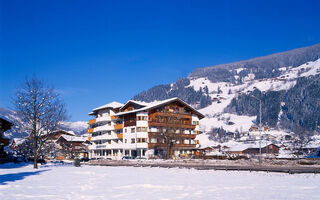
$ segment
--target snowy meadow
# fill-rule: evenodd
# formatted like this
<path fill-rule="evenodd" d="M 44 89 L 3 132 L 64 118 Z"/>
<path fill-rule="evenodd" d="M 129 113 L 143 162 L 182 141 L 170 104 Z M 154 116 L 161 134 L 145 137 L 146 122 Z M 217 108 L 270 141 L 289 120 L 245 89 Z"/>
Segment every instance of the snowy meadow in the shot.
<path fill-rule="evenodd" d="M 36 170 L 32 168 L 32 165 L 26 165 L 2 164 L 0 167 L 0 199 L 4 200 L 23 199 L 71 199 L 75 200 L 82 199 L 166 199 L 247 199 L 275 199 L 279 200 L 286 199 L 319 199 L 320 181 L 320 176 L 312 174 L 297 174 L 293 175 L 278 173 L 252 172 L 224 171 L 166 168 L 117 167 L 89 166 L 75 167 L 71 165 L 45 165 Z"/>

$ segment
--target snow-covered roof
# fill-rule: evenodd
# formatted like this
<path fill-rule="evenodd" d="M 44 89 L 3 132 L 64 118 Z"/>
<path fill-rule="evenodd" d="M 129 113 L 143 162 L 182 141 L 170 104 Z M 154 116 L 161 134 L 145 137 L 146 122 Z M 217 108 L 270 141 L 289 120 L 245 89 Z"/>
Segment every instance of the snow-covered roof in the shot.
<path fill-rule="evenodd" d="M 14 141 L 16 146 L 23 144 L 26 140 L 26 138 L 13 138 L 13 142 Z"/>
<path fill-rule="evenodd" d="M 113 102 L 106 104 L 102 106 L 98 107 L 92 110 L 94 111 L 92 112 L 107 108 L 111 108 L 113 109 L 122 107 L 124 104 L 114 101 Z"/>
<path fill-rule="evenodd" d="M 242 151 L 249 148 L 259 148 L 259 143 L 257 142 L 255 143 L 248 143 L 250 144 L 243 143 L 239 143 L 236 145 L 229 147 L 231 148 L 227 150 L 230 151 Z M 261 148 L 263 148 L 269 145 L 274 144 L 270 142 L 266 144 L 264 141 L 261 145 Z"/>
<path fill-rule="evenodd" d="M 10 120 L 9 119 L 7 116 L 0 116 L 0 119 L 6 121 L 6 123 L 13 125 L 13 122 Z"/>
<path fill-rule="evenodd" d="M 68 133 L 74 136 L 77 135 L 73 132 L 75 131 L 67 131 Z"/>
<path fill-rule="evenodd" d="M 61 135 L 58 140 L 60 140 L 61 137 L 63 137 L 66 141 L 71 142 L 84 142 L 88 139 L 85 137 L 73 136 L 65 135 Z"/>
<path fill-rule="evenodd" d="M 63 132 L 73 136 L 77 135 L 73 132 L 75 131 L 69 131 L 61 129 L 59 129 L 51 132 L 43 131 L 43 134 L 42 135 L 44 136 L 48 134 L 50 135 L 58 132 Z"/>
<path fill-rule="evenodd" d="M 174 98 L 172 98 L 161 101 L 157 101 L 149 103 L 147 103 L 145 107 L 138 109 L 130 111 L 124 112 L 120 112 L 115 115 L 116 116 L 118 116 L 126 114 L 134 113 L 142 111 L 145 111 L 150 109 L 155 108 L 162 105 L 175 101 L 178 101 L 183 104 L 187 106 L 201 117 L 203 118 L 205 116 L 199 112 L 191 106 L 182 100 L 176 97 Z"/>
<path fill-rule="evenodd" d="M 139 105 L 144 107 L 150 104 L 150 103 L 139 101 L 134 100 L 130 100 L 126 102 L 120 109 L 121 110 L 126 106 L 131 103 Z"/>
<path fill-rule="evenodd" d="M 60 129 L 61 130 L 57 130 L 52 133 L 60 132 L 61 131 L 69 134 L 73 136 L 77 135 L 73 132 L 75 131 L 68 131 Z"/>

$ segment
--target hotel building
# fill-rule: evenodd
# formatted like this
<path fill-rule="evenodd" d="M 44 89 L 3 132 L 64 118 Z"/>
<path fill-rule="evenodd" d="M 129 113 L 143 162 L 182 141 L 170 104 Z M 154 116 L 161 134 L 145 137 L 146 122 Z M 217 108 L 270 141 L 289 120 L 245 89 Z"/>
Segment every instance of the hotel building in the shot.
<path fill-rule="evenodd" d="M 89 127 L 88 131 L 91 144 L 89 147 L 89 158 L 105 158 L 120 159 L 124 156 L 170 158 L 183 155 L 190 154 L 200 145 L 196 138 L 199 133 L 199 120 L 205 117 L 202 114 L 183 101 L 177 98 L 173 98 L 165 100 L 151 103 L 140 102 L 131 100 L 124 104 L 113 102 L 94 109 L 89 115 L 96 117 L 89 121 Z"/>

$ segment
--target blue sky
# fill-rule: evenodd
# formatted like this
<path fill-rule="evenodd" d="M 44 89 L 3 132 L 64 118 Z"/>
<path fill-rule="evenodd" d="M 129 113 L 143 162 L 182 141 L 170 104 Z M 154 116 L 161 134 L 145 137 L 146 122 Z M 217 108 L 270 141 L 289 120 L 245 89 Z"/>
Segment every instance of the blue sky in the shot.
<path fill-rule="evenodd" d="M 185 0 L 177 1 L 65 1 L 25 1 L 12 0 L 0 2 L 0 107 L 12 108 L 11 99 L 14 95 L 16 89 L 23 81 L 26 76 L 31 76 L 35 73 L 40 78 L 53 85 L 61 94 L 67 106 L 72 121 L 89 119 L 87 114 L 91 109 L 115 100 L 125 102 L 136 94 L 158 84 L 164 84 L 173 82 L 178 78 L 187 76 L 195 68 L 236 61 L 315 44 L 320 42 L 320 22 L 319 1 L 189 1 Z"/>

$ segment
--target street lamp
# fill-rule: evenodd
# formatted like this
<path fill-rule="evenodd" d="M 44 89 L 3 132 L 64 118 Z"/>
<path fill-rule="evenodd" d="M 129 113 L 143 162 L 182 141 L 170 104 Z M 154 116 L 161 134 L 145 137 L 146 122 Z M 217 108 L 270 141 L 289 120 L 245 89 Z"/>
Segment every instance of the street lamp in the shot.
<path fill-rule="evenodd" d="M 260 105 L 259 108 L 259 163 L 261 166 L 262 159 L 261 161 L 262 157 L 261 142 L 261 138 L 262 126 L 261 122 L 262 110 L 261 112 L 262 108 L 261 103 L 261 99 L 258 98 L 252 95 L 249 95 L 252 97 L 258 100 L 259 100 Z"/>

